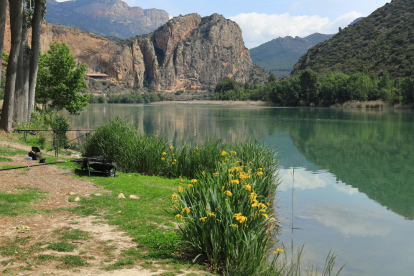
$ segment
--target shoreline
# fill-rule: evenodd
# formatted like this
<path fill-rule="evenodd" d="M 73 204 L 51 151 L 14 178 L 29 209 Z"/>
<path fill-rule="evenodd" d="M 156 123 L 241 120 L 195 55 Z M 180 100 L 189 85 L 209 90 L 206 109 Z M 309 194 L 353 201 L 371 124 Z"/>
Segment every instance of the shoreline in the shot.
<path fill-rule="evenodd" d="M 153 102 L 149 104 L 164 105 L 171 105 L 178 104 L 187 105 L 191 104 L 202 105 L 221 105 L 242 106 L 270 106 L 269 103 L 262 101 L 227 101 L 207 100 L 191 100 L 187 101 L 169 101 Z"/>

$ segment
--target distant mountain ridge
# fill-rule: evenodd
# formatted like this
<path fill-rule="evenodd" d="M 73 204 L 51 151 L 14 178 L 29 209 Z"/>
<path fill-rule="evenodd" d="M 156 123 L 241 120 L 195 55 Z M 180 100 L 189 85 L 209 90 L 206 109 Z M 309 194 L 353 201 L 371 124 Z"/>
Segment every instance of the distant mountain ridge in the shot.
<path fill-rule="evenodd" d="M 334 36 L 330 35 L 315 33 L 304 38 L 287 36 L 288 37 L 274 39 L 250 50 L 250 54 L 253 62 L 257 65 L 268 71 L 270 71 L 277 76 L 289 75 L 293 68 L 294 64 L 298 61 L 300 57 L 308 51 L 308 49 L 323 41 L 324 41 Z"/>
<path fill-rule="evenodd" d="M 304 55 L 294 67 L 294 71 L 292 73 L 296 74 L 300 71 L 309 68 L 321 74 L 323 74 L 333 71 L 340 71 L 347 74 L 351 74 L 357 71 L 362 71 L 374 74 L 380 74 L 384 72 L 389 72 L 392 77 L 414 76 L 414 0 L 394 0 L 375 11 L 367 17 L 354 24 L 349 26 L 330 39 L 315 46 Z"/>
<path fill-rule="evenodd" d="M 103 36 L 110 36 L 122 38 L 128 38 L 143 34 L 150 33 L 165 23 L 169 20 L 169 16 L 166 11 L 154 9 L 144 9 L 137 7 L 129 7 L 128 4 L 120 0 L 80 0 L 61 2 L 54 0 L 47 0 L 47 4 L 46 21 L 53 24 L 58 24 L 73 27 Z"/>

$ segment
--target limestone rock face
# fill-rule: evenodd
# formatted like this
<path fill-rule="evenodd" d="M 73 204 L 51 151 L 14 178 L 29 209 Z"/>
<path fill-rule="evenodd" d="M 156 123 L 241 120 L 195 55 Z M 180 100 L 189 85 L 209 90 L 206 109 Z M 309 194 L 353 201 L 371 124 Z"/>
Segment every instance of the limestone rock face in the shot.
<path fill-rule="evenodd" d="M 213 87 L 226 76 L 241 82 L 251 81 L 252 70 L 256 69 L 251 60 L 248 49 L 244 45 L 241 30 L 237 24 L 217 14 L 202 18 L 197 14 L 177 17 L 172 19 L 152 33 L 136 37 L 124 43 L 119 44 L 85 31 L 60 25 L 55 25 L 47 23 L 43 25 L 41 37 L 41 46 L 42 52 L 48 51 L 50 42 L 66 42 L 79 64 L 87 64 L 87 73 L 100 73 L 107 74 L 112 81 L 116 83 L 133 87 L 140 87 L 147 86 L 154 91 L 174 92 L 179 90 L 196 91 L 205 91 Z M 6 51 L 11 47 L 6 44 Z M 262 76 L 266 78 L 266 72 Z"/>
<path fill-rule="evenodd" d="M 226 76 L 242 82 L 248 81 L 253 66 L 248 50 L 244 45 L 241 30 L 237 24 L 217 14 L 202 18 L 197 14 L 191 14 L 186 16 L 174 18 L 151 34 L 137 38 L 140 43 L 146 65 L 147 81 L 154 90 L 159 91 L 193 90 L 204 91 L 213 86 Z"/>

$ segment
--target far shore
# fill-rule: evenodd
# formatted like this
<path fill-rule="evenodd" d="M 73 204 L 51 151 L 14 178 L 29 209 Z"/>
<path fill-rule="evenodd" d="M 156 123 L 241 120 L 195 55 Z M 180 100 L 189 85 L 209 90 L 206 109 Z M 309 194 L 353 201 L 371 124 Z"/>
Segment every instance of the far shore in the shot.
<path fill-rule="evenodd" d="M 171 101 L 153 102 L 150 104 L 164 105 L 185 104 L 190 104 L 209 105 L 222 105 L 243 106 L 269 106 L 269 103 L 262 101 L 227 101 L 207 100 L 190 100 L 188 101 Z"/>

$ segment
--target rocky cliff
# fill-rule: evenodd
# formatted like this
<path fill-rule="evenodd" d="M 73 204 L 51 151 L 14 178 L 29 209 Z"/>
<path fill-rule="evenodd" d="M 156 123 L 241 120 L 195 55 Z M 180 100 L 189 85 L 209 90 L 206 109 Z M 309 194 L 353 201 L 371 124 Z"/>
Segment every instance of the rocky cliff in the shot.
<path fill-rule="evenodd" d="M 146 86 L 155 91 L 175 92 L 180 90 L 189 91 L 204 91 L 214 87 L 216 83 L 225 77 L 230 77 L 240 82 L 259 81 L 267 77 L 267 73 L 260 70 L 251 61 L 248 49 L 244 45 L 241 30 L 237 24 L 217 14 L 202 18 L 197 13 L 174 18 L 152 33 L 131 39 L 121 44 L 116 43 L 85 31 L 60 25 L 44 24 L 42 29 L 41 40 L 41 46 L 43 53 L 47 50 L 51 42 L 57 41 L 66 43 L 77 60 L 88 65 L 88 73 L 100 73 L 107 74 L 112 81 L 119 84 L 134 87 L 142 87 Z"/>
<path fill-rule="evenodd" d="M 128 4 L 120 0 L 81 0 L 61 2 L 54 0 L 47 0 L 47 6 L 46 21 L 53 24 L 59 24 L 73 27 L 91 32 L 103 36 L 112 36 L 122 38 L 129 38 L 137 35 L 149 33 L 166 23 L 169 19 L 168 13 L 162 10 L 152 9 L 143 9 L 139 7 L 129 7 Z"/>

